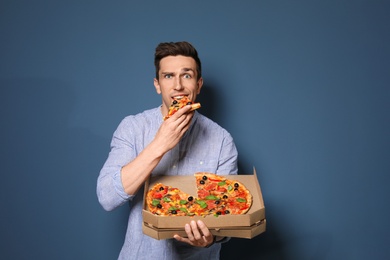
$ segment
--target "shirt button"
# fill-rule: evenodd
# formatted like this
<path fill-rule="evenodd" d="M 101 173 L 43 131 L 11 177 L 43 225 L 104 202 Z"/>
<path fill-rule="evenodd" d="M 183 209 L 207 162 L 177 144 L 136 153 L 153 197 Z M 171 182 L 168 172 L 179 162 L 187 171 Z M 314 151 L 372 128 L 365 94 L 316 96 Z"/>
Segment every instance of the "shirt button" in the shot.
<path fill-rule="evenodd" d="M 172 168 L 176 168 L 176 165 L 173 165 Z"/>
<path fill-rule="evenodd" d="M 200 161 L 200 165 L 203 165 L 204 162 L 202 161 Z"/>

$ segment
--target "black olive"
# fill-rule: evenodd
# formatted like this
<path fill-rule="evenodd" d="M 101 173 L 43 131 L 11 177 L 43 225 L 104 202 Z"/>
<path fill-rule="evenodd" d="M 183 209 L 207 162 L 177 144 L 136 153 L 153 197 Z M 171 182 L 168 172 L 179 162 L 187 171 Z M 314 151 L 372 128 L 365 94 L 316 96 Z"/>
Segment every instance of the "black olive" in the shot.
<path fill-rule="evenodd" d="M 164 190 L 164 187 L 161 186 L 159 189 L 160 191 Z"/>
<path fill-rule="evenodd" d="M 203 180 L 207 180 L 207 176 L 203 176 L 202 178 Z"/>
<path fill-rule="evenodd" d="M 238 188 L 240 186 L 238 185 L 240 184 L 236 183 L 235 182 L 234 187 Z"/>
<path fill-rule="evenodd" d="M 231 212 L 229 210 L 225 210 L 225 214 L 229 214 Z"/>
<path fill-rule="evenodd" d="M 234 191 L 238 191 L 238 188 L 234 188 Z"/>
<path fill-rule="evenodd" d="M 202 180 L 201 179 L 200 184 L 204 184 L 206 183 Z"/>
<path fill-rule="evenodd" d="M 177 214 L 177 211 L 176 210 L 172 210 L 171 213 L 173 214 Z"/>
<path fill-rule="evenodd" d="M 223 214 L 219 211 L 215 213 L 218 215 L 220 215 Z"/>
<path fill-rule="evenodd" d="M 177 100 L 173 100 L 173 104 L 177 104 L 179 102 Z"/>
<path fill-rule="evenodd" d="M 188 201 L 192 201 L 193 199 L 193 197 L 191 195 L 189 198 L 188 196 Z"/>
<path fill-rule="evenodd" d="M 157 208 L 161 209 L 163 207 L 161 206 L 163 205 L 159 204 L 158 203 Z"/>
<path fill-rule="evenodd" d="M 188 102 L 187 105 L 191 105 L 192 103 L 193 102 Z"/>
<path fill-rule="evenodd" d="M 225 195 L 224 194 L 223 199 L 227 199 L 228 197 L 229 196 Z"/>
<path fill-rule="evenodd" d="M 219 205 L 217 204 L 220 204 L 220 202 L 221 201 L 217 200 L 216 199 L 215 204 Z"/>

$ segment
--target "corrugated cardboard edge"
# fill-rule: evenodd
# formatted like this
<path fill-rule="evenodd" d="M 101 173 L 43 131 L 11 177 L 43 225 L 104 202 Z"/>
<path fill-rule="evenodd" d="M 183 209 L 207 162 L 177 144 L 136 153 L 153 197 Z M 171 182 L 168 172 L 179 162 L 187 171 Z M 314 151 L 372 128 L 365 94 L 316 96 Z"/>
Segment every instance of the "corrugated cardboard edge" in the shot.
<path fill-rule="evenodd" d="M 255 180 L 256 180 L 258 184 L 257 187 L 257 191 L 260 196 L 259 197 L 260 201 L 264 207 L 261 209 L 259 213 L 260 215 L 258 219 L 265 219 L 265 207 L 266 209 L 265 205 L 261 188 L 261 185 L 258 179 L 257 174 L 255 167 L 253 167 L 253 175 L 255 176 Z"/>
<path fill-rule="evenodd" d="M 257 236 L 266 231 L 266 219 L 263 219 L 254 225 L 250 227 L 223 228 L 215 229 L 210 229 L 210 232 L 214 235 L 224 237 L 231 237 L 240 238 L 251 239 Z M 149 225 L 144 222 L 142 227 L 143 233 L 149 236 L 158 240 L 169 239 L 173 238 L 175 234 L 179 235 L 183 237 L 187 237 L 187 235 L 183 229 L 159 229 Z"/>

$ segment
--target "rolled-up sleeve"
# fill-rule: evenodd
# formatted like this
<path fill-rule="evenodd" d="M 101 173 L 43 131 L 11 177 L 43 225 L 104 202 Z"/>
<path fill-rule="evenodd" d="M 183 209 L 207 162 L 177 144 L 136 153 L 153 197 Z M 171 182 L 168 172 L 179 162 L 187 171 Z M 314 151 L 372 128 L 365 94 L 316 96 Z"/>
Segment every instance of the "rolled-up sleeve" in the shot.
<path fill-rule="evenodd" d="M 110 211 L 130 200 L 135 196 L 133 195 L 128 195 L 124 190 L 121 179 L 121 168 L 135 158 L 135 152 L 134 145 L 129 142 L 130 138 L 125 130 L 129 129 L 126 121 L 124 119 L 114 133 L 111 143 L 111 149 L 107 159 L 100 172 L 97 182 L 97 195 L 99 202 L 105 210 Z"/>
<path fill-rule="evenodd" d="M 238 170 L 237 165 L 238 152 L 232 137 L 228 132 L 225 132 L 225 133 L 222 144 L 221 149 L 219 160 L 219 164 L 218 166 L 217 173 L 222 174 L 237 174 Z"/>

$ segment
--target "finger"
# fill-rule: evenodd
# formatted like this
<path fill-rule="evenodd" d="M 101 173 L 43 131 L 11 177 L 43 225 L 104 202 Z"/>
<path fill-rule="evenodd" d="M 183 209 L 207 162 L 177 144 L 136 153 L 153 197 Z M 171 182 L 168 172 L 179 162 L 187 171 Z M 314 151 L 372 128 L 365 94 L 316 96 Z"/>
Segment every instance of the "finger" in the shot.
<path fill-rule="evenodd" d="M 174 237 L 177 241 L 184 242 L 188 243 L 190 241 L 188 239 L 180 236 L 181 235 L 175 234 Z"/>
<path fill-rule="evenodd" d="M 166 122 L 169 122 L 174 129 L 182 131 L 187 125 L 190 125 L 191 120 L 193 116 L 194 112 L 185 113 L 181 114 L 182 113 L 176 112 L 172 117 L 167 119 Z"/>
<path fill-rule="evenodd" d="M 195 240 L 194 237 L 191 227 L 189 224 L 185 224 L 185 227 L 184 228 L 188 238 L 188 240 L 193 241 Z"/>
<path fill-rule="evenodd" d="M 176 119 L 177 119 L 183 115 L 188 113 L 189 111 L 190 113 L 191 107 L 190 105 L 187 105 L 181 108 L 172 115 L 171 118 Z"/>
<path fill-rule="evenodd" d="M 199 220 L 198 219 L 197 224 L 204 237 L 205 241 L 205 242 L 209 243 L 209 242 L 213 241 L 214 237 L 213 235 L 204 223 L 203 221 Z"/>
<path fill-rule="evenodd" d="M 185 114 L 185 118 L 184 120 L 178 127 L 182 128 L 181 129 L 182 134 L 183 133 L 187 131 L 189 128 L 191 124 L 192 116 L 192 115 L 187 114 L 186 116 Z"/>
<path fill-rule="evenodd" d="M 202 234 L 200 232 L 198 227 L 197 222 L 193 221 L 191 221 L 190 224 L 194 238 L 196 239 L 194 240 L 203 240 L 202 238 Z"/>
<path fill-rule="evenodd" d="M 166 129 L 171 129 L 168 131 L 171 131 L 173 133 L 179 134 L 186 130 L 185 128 L 190 125 L 193 114 L 194 113 L 190 113 L 182 115 L 179 117 L 175 114 L 170 118 L 169 118 L 163 122 L 163 125 L 165 125 Z"/>
<path fill-rule="evenodd" d="M 180 110 L 181 114 L 181 115 L 185 114 L 189 112 L 191 112 L 192 107 L 190 106 L 192 105 L 186 105 L 180 109 L 179 109 L 178 113 Z"/>
<path fill-rule="evenodd" d="M 192 113 L 188 114 L 185 114 L 183 115 L 175 121 L 175 129 L 180 136 L 181 137 L 189 128 L 191 124 L 191 122 L 193 115 Z"/>
<path fill-rule="evenodd" d="M 185 126 L 190 125 L 192 118 L 193 118 L 194 112 L 187 112 L 189 113 L 184 113 L 184 114 L 180 116 L 178 120 L 181 120 L 179 125 L 184 128 Z"/>
<path fill-rule="evenodd" d="M 211 233 L 210 232 L 206 225 L 200 220 L 197 221 L 197 226 L 198 226 L 200 231 L 201 231 L 203 235 L 207 237 L 208 235 L 209 237 Z"/>

